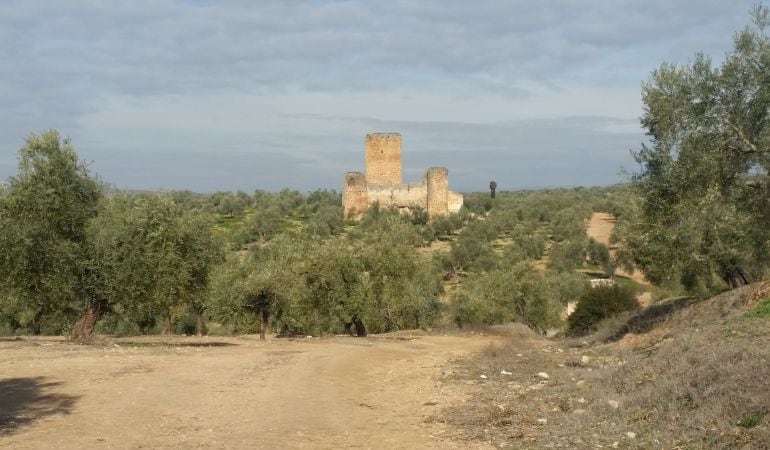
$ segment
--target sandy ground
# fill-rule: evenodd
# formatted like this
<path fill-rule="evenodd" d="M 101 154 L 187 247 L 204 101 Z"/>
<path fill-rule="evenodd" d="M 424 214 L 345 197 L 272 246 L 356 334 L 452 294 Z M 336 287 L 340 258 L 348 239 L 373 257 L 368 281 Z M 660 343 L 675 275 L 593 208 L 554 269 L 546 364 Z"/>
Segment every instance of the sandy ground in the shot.
<path fill-rule="evenodd" d="M 480 351 L 502 338 L 482 335 L 446 336 L 400 334 L 368 338 L 332 338 L 274 339 L 262 342 L 252 337 L 228 338 L 125 338 L 90 346 L 75 345 L 58 338 L 0 339 L 0 448 L 372 448 L 487 448 L 487 444 L 456 439 L 457 432 L 448 425 L 424 420 L 441 408 L 464 403 L 470 390 L 442 382 L 448 362 Z"/>

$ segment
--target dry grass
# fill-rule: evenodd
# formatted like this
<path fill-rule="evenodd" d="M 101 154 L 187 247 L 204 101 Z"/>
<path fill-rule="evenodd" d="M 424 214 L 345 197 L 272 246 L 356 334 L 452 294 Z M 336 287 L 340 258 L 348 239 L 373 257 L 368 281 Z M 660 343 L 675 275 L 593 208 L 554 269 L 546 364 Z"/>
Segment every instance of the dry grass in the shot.
<path fill-rule="evenodd" d="M 476 359 L 456 362 L 446 382 L 472 384 L 473 395 L 461 406 L 445 409 L 432 419 L 457 425 L 466 439 L 480 439 L 504 448 L 676 448 L 689 449 L 712 448 L 770 448 L 770 392 L 765 385 L 770 373 L 770 318 L 745 313 L 770 294 L 770 282 L 738 289 L 704 301 L 679 303 L 664 314 L 652 314 L 644 325 L 618 342 L 603 343 L 604 338 L 582 341 L 544 341 L 534 336 L 516 336 L 507 346 L 490 348 Z M 602 332 L 607 337 L 626 323 L 607 323 Z M 548 373 L 548 379 L 537 375 L 541 372 Z"/>

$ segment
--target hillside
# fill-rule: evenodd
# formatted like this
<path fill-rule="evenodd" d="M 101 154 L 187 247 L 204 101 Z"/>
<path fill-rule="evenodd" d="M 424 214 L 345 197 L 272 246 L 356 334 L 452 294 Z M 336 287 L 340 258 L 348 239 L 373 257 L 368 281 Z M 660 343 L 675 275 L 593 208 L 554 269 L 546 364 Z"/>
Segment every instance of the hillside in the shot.
<path fill-rule="evenodd" d="M 765 381 L 770 374 L 770 283 L 764 282 L 733 290 L 706 300 L 682 300 L 660 304 L 646 310 L 630 322 L 647 331 L 639 334 L 627 333 L 614 342 L 594 336 L 581 340 L 544 340 L 522 328 L 517 336 L 505 345 L 492 345 L 479 357 L 453 362 L 453 384 L 472 385 L 469 404 L 445 409 L 432 420 L 459 426 L 458 436 L 486 441 L 505 448 L 766 448 L 770 443 L 767 415 L 770 411 L 770 396 Z"/>

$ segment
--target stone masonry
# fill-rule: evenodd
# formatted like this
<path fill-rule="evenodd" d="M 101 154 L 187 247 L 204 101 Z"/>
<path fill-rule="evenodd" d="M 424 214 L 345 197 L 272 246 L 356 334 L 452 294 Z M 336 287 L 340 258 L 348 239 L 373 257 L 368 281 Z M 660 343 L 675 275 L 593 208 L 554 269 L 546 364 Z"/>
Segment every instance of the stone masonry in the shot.
<path fill-rule="evenodd" d="M 418 208 L 426 209 L 431 220 L 438 216 L 459 211 L 463 203 L 463 196 L 448 189 L 448 169 L 440 167 L 429 168 L 420 183 L 402 184 L 402 154 L 401 135 L 397 133 L 373 133 L 367 135 L 365 141 L 365 174 L 358 172 L 349 172 L 345 174 L 342 199 L 345 218 L 358 220 L 370 205 L 377 202 L 383 207 L 393 206 L 406 211 Z"/>

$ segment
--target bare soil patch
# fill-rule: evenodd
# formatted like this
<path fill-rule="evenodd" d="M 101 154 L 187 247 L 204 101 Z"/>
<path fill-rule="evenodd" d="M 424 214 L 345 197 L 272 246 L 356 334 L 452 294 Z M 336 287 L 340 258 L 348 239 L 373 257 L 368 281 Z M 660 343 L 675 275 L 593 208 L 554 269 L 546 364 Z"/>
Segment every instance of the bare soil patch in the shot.
<path fill-rule="evenodd" d="M 262 342 L 252 337 L 229 338 L 153 337 L 117 339 L 93 346 L 76 345 L 59 338 L 36 338 L 0 341 L 0 448 L 141 448 L 469 448 L 489 448 L 484 441 L 470 443 L 458 438 L 451 425 L 425 421 L 439 408 L 453 406 L 467 400 L 467 390 L 442 385 L 442 369 L 449 360 L 468 357 L 502 338 L 497 336 L 475 334 L 442 336 L 405 332 L 368 338 L 330 338 L 274 339 Z"/>

